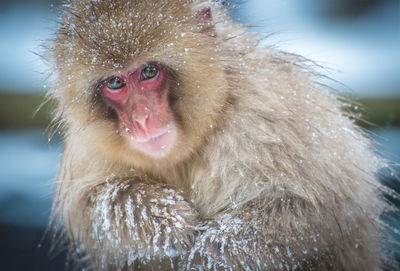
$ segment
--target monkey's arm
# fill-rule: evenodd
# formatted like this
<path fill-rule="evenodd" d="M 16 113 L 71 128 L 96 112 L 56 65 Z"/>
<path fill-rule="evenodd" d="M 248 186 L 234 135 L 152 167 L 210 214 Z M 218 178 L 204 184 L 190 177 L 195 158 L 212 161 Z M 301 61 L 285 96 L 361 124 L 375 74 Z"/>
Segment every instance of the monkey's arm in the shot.
<path fill-rule="evenodd" d="M 327 210 L 325 216 L 321 217 L 320 212 L 304 199 L 283 193 L 281 196 L 254 200 L 236 209 L 232 209 L 210 220 L 205 226 L 205 230 L 197 239 L 195 244 L 181 266 L 181 270 L 293 270 L 358 270 L 356 265 L 352 268 L 350 263 L 345 269 L 340 262 L 347 264 L 345 257 L 353 257 L 354 244 L 348 244 L 353 248 L 348 251 L 349 255 L 340 255 L 345 245 L 343 240 L 356 240 L 357 236 L 347 232 L 342 232 L 342 239 L 334 234 L 340 232 L 339 222 L 336 223 L 334 215 Z M 369 270 L 367 266 L 362 266 L 360 270 Z M 362 250 L 361 245 L 357 250 Z M 333 240 L 339 240 L 336 244 Z"/>
<path fill-rule="evenodd" d="M 107 269 L 110 265 L 122 268 L 126 266 L 131 266 L 135 261 L 144 264 L 154 262 L 160 262 L 165 258 L 172 258 L 180 255 L 192 247 L 198 221 L 198 214 L 179 192 L 162 185 L 137 182 L 118 180 L 110 180 L 91 189 L 88 195 L 82 217 L 78 223 L 84 228 L 77 229 L 75 238 L 82 239 L 88 254 L 94 256 L 93 262 L 99 270 Z"/>

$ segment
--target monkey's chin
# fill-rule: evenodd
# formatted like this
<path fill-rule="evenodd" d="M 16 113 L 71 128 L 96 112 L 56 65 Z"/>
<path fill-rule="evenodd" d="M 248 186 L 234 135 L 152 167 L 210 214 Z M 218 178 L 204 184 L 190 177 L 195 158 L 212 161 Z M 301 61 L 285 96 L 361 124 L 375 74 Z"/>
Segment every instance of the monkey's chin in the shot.
<path fill-rule="evenodd" d="M 162 158 L 166 156 L 174 145 L 176 141 L 177 133 L 175 125 L 170 125 L 165 131 L 159 135 L 148 138 L 144 140 L 137 140 L 134 136 L 129 133 L 126 134 L 131 147 L 142 152 L 143 153 L 153 158 Z"/>

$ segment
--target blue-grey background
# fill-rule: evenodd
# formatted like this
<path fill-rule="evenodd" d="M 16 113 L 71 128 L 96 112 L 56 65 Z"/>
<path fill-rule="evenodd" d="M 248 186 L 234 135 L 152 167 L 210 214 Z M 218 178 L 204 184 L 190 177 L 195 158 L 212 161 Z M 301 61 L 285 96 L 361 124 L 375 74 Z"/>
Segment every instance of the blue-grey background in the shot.
<path fill-rule="evenodd" d="M 48 221 L 53 187 L 52 181 L 56 175 L 63 146 L 56 136 L 50 142 L 41 118 L 51 112 L 45 110 L 32 118 L 33 110 L 40 104 L 41 97 L 46 90 L 46 77 L 48 73 L 46 64 L 36 53 L 43 53 L 41 46 L 45 40 L 51 39 L 57 19 L 56 15 L 59 1 L 41 0 L 18 0 L 14 1 L 0 1 L 0 266 L 0 270 L 64 270 L 65 253 L 48 255 L 48 246 L 46 242 L 39 244 Z M 255 26 L 249 30 L 268 34 L 275 33 L 264 42 L 287 51 L 299 54 L 316 61 L 325 67 L 321 72 L 338 80 L 341 84 L 329 82 L 333 88 L 354 98 L 368 100 L 369 116 L 373 120 L 378 119 L 377 127 L 369 126 L 381 148 L 391 160 L 400 162 L 400 126 L 396 126 L 400 119 L 400 18 L 400 0 L 248 0 L 243 2 L 233 10 L 233 14 L 238 21 Z M 32 107 L 32 113 L 24 114 L 24 110 L 30 112 Z M 390 111 L 381 113 L 382 108 Z M 381 101 L 377 107 L 375 101 Z"/>

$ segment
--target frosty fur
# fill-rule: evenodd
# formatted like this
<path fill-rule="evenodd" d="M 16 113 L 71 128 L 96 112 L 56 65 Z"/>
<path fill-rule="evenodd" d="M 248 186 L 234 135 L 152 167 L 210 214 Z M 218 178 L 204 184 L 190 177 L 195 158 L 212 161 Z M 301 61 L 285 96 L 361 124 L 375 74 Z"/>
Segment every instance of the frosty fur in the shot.
<path fill-rule="evenodd" d="M 383 165 L 372 151 L 370 142 L 341 111 L 342 104 L 336 95 L 320 89 L 312 71 L 303 58 L 258 45 L 259 39 L 229 19 L 226 8 L 220 2 L 183 0 L 139 1 L 84 0 L 68 2 L 65 6 L 61 23 L 55 39 L 48 48 L 54 64 L 53 89 L 49 96 L 57 102 L 56 119 L 65 132 L 65 149 L 57 182 L 57 191 L 54 201 L 54 214 L 74 248 L 85 251 L 85 260 L 92 270 L 366 270 L 378 270 L 380 265 L 379 230 L 379 215 L 385 205 L 378 195 L 378 183 L 374 173 Z M 115 115 L 96 92 L 98 83 L 113 71 L 127 66 L 132 60 L 159 61 L 171 68 L 171 84 L 176 100 L 173 107 L 180 134 L 178 142 L 167 158 L 154 160 L 128 147 L 119 132 Z M 198 17 L 199 10 L 208 7 L 212 10 L 212 22 Z"/>

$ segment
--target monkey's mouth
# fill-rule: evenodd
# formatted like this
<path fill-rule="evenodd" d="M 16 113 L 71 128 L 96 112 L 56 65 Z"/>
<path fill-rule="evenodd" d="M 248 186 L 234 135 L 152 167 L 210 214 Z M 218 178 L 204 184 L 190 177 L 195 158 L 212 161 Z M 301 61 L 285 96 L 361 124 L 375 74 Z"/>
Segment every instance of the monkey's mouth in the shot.
<path fill-rule="evenodd" d="M 176 140 L 176 127 L 173 125 L 168 125 L 165 130 L 161 132 L 156 135 L 147 135 L 149 136 L 138 138 L 140 137 L 135 136 L 135 132 L 126 129 L 125 132 L 129 142 L 132 147 L 148 155 L 156 158 L 160 158 L 166 155 L 174 144 Z"/>

